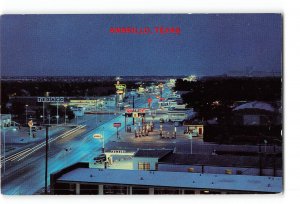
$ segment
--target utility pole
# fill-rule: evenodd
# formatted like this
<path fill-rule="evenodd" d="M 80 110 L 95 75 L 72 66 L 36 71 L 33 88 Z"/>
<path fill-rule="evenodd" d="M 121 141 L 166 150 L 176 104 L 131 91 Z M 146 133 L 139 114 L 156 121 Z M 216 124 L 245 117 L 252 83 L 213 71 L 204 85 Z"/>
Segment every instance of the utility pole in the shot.
<path fill-rule="evenodd" d="M 45 159 L 45 189 L 44 193 L 47 194 L 48 194 L 47 188 L 48 184 L 47 178 L 48 174 L 48 144 L 49 136 L 48 138 L 49 127 L 50 126 L 46 125 L 46 143 L 45 152 L 46 150 Z"/>
<path fill-rule="evenodd" d="M 44 101 L 43 104 L 43 125 L 45 122 L 45 112 Z"/>
<path fill-rule="evenodd" d="M 96 126 L 98 123 L 98 99 L 96 99 L 96 105 L 95 109 L 96 113 Z"/>
<path fill-rule="evenodd" d="M 27 112 L 28 105 L 26 103 L 25 107 L 26 111 L 25 109 L 26 114 L 26 118 L 25 125 L 27 122 L 27 114 L 28 110 Z"/>
<path fill-rule="evenodd" d="M 3 175 L 5 175 L 6 165 L 6 154 L 5 149 L 6 151 L 5 146 L 6 140 L 5 142 L 6 136 L 6 130 L 4 126 L 3 129 L 4 130 L 3 133 L 4 138 L 3 139 Z"/>
<path fill-rule="evenodd" d="M 58 112 L 58 101 L 57 104 L 57 116 L 56 114 L 57 122 L 57 126 L 58 124 L 59 117 Z"/>
<path fill-rule="evenodd" d="M 192 140 L 193 138 L 192 133 L 189 133 L 190 140 L 191 144 L 190 142 L 191 148 L 190 147 L 191 150 L 191 155 L 192 153 Z"/>
<path fill-rule="evenodd" d="M 102 129 L 102 138 L 103 136 L 102 141 L 102 153 L 105 153 L 105 149 L 104 144 L 105 140 L 104 142 L 105 138 L 104 133 L 104 126 Z"/>
<path fill-rule="evenodd" d="M 64 118 L 65 116 L 64 120 L 65 126 L 66 124 L 66 112 L 67 106 L 66 105 L 64 106 L 65 110 L 65 115 Z"/>
<path fill-rule="evenodd" d="M 135 106 L 134 101 L 134 94 L 133 97 L 132 108 L 134 109 Z M 135 123 L 135 119 L 136 118 L 132 117 L 132 122 L 133 120 L 132 125 L 136 124 Z"/>

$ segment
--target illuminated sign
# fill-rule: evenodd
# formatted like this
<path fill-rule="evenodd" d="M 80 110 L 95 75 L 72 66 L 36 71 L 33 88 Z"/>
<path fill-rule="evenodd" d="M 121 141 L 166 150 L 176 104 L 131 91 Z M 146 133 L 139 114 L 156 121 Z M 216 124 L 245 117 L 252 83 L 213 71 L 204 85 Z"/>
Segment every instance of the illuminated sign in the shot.
<path fill-rule="evenodd" d="M 31 128 L 33 125 L 33 121 L 31 119 L 28 123 L 28 126 Z"/>
<path fill-rule="evenodd" d="M 116 89 L 119 90 L 124 90 L 126 88 L 126 84 L 115 84 Z"/>
<path fill-rule="evenodd" d="M 98 101 L 96 100 L 70 100 L 70 103 L 95 103 Z"/>
<path fill-rule="evenodd" d="M 133 111 L 133 109 L 132 108 L 128 108 L 124 111 L 126 111 L 126 113 L 132 113 Z"/>
<path fill-rule="evenodd" d="M 64 100 L 64 97 L 37 97 L 37 102 L 62 102 L 63 104 Z"/>
<path fill-rule="evenodd" d="M 95 134 L 92 136 L 96 139 L 103 139 L 103 135 L 101 134 Z"/>
<path fill-rule="evenodd" d="M 134 118 L 138 118 L 139 116 L 137 112 L 134 112 L 132 116 Z"/>
<path fill-rule="evenodd" d="M 113 127 L 117 127 L 117 128 L 121 126 L 121 123 L 113 123 Z"/>
<path fill-rule="evenodd" d="M 132 108 L 128 108 L 124 111 L 126 111 L 126 113 L 131 113 L 135 112 L 140 113 L 145 113 L 147 109 L 148 108 L 138 108 L 134 109 Z"/>

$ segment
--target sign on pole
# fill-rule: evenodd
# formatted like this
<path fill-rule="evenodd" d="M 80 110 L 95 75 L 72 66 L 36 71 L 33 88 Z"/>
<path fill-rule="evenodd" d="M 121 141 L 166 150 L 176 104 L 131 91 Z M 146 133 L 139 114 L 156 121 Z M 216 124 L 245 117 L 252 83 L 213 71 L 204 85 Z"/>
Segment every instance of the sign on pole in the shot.
<path fill-rule="evenodd" d="M 33 125 L 33 121 L 31 119 L 28 123 L 28 126 L 31 128 Z"/>
<path fill-rule="evenodd" d="M 63 103 L 64 101 L 64 97 L 37 97 L 37 102 L 54 102 L 59 103 L 57 102 Z"/>
<path fill-rule="evenodd" d="M 117 127 L 117 128 L 121 126 L 121 123 L 113 123 L 113 127 Z"/>
<path fill-rule="evenodd" d="M 28 125 L 30 128 L 30 133 L 29 134 L 31 138 L 32 135 L 32 131 L 33 121 L 31 119 L 29 122 L 28 120 Z"/>
<path fill-rule="evenodd" d="M 92 136 L 96 139 L 103 139 L 103 135 L 101 134 L 95 134 Z"/>
<path fill-rule="evenodd" d="M 138 118 L 139 117 L 137 112 L 134 112 L 132 116 L 134 117 L 132 118 Z"/>

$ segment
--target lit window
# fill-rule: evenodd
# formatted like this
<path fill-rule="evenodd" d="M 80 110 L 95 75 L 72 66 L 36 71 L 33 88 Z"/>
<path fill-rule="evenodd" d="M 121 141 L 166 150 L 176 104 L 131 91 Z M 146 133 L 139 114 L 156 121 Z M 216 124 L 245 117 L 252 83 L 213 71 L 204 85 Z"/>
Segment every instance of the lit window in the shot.
<path fill-rule="evenodd" d="M 150 163 L 146 162 L 139 162 L 138 165 L 138 169 L 141 170 L 150 170 Z"/>

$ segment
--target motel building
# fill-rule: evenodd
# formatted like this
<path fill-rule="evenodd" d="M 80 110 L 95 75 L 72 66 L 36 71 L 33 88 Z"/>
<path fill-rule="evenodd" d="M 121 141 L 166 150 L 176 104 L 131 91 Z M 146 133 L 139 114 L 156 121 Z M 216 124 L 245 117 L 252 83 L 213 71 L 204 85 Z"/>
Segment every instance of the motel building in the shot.
<path fill-rule="evenodd" d="M 282 173 L 280 160 L 276 161 L 276 166 L 272 166 L 272 162 L 266 158 L 262 159 L 255 159 L 247 157 L 233 157 L 214 155 L 184 154 L 176 153 L 172 150 L 162 149 L 158 150 L 152 149 L 146 150 L 138 150 L 133 157 L 133 169 L 115 169 L 97 168 L 93 167 L 88 163 L 77 163 L 65 168 L 51 174 L 50 189 L 51 194 L 64 195 L 74 194 L 75 195 L 105 195 L 166 194 L 228 194 L 232 193 L 236 194 L 255 193 L 278 193 L 282 192 Z"/>

